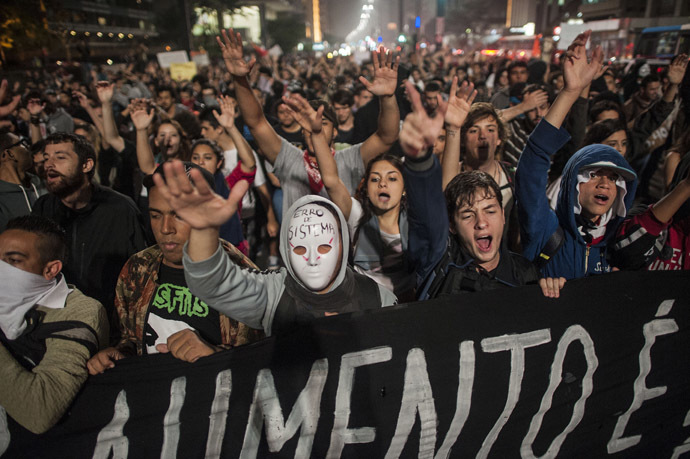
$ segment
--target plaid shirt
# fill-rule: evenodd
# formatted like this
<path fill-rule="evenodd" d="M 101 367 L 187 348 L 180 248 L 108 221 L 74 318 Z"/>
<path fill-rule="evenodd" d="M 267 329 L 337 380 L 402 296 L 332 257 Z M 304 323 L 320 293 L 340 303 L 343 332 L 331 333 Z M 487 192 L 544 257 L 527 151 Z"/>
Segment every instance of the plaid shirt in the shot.
<path fill-rule="evenodd" d="M 142 355 L 143 344 L 147 313 L 153 297 L 159 285 L 158 280 L 160 266 L 163 260 L 163 255 L 157 244 L 131 256 L 120 272 L 116 287 L 115 306 L 120 319 L 122 337 L 116 348 L 126 355 Z M 262 331 L 252 329 L 241 323 L 220 314 L 221 335 L 223 346 L 229 348 L 256 341 L 264 336 Z M 230 258 L 240 267 L 258 269 L 256 265 L 231 244 L 225 241 L 221 240 L 223 248 Z"/>

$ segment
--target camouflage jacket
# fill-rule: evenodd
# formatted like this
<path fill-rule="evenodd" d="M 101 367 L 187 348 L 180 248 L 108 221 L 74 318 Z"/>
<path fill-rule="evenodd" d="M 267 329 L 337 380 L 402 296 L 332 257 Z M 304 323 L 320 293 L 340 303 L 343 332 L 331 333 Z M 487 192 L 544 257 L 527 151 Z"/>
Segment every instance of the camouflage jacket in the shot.
<path fill-rule="evenodd" d="M 143 344 L 147 313 L 153 297 L 159 285 L 158 280 L 160 266 L 163 260 L 163 255 L 157 244 L 131 256 L 120 272 L 116 287 L 115 305 L 120 321 L 121 339 L 116 348 L 126 355 L 142 355 Z M 223 347 L 233 347 L 255 341 L 263 337 L 263 332 L 249 328 L 244 324 L 220 314 L 220 324 Z M 255 264 L 230 243 L 221 240 L 224 249 L 233 262 L 243 268 L 249 268 L 258 269 Z"/>

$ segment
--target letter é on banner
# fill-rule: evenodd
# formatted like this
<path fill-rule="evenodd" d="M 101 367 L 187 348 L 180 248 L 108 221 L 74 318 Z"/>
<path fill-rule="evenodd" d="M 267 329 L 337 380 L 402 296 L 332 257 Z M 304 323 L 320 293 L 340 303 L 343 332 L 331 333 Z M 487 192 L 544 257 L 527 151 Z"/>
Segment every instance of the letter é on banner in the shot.
<path fill-rule="evenodd" d="M 631 415 L 641 407 L 644 401 L 666 394 L 667 386 L 661 386 L 650 388 L 646 387 L 646 378 L 651 371 L 651 349 L 656 340 L 656 337 L 677 332 L 679 328 L 674 319 L 657 319 L 647 323 L 643 327 L 643 332 L 645 339 L 645 344 L 639 355 L 639 364 L 640 372 L 634 383 L 634 389 L 633 402 L 627 411 L 618 418 L 613 434 L 607 445 L 608 454 L 612 454 L 622 451 L 639 443 L 642 435 L 636 435 L 628 437 L 622 437 Z M 660 304 L 656 317 L 668 314 L 675 300 L 666 300 Z"/>
<path fill-rule="evenodd" d="M 409 350 L 404 379 L 404 387 L 401 405 L 396 428 L 393 438 L 385 459 L 392 459 L 399 458 L 406 443 L 416 419 L 416 413 L 419 413 L 421 428 L 418 458 L 433 458 L 436 440 L 437 415 L 432 391 L 427 370 L 427 365 L 424 352 L 418 348 Z"/>
<path fill-rule="evenodd" d="M 328 363 L 326 359 L 321 359 L 314 362 L 311 369 L 308 381 L 298 397 L 286 423 L 283 415 L 272 374 L 269 369 L 262 369 L 258 374 L 240 458 L 245 459 L 257 457 L 262 429 L 262 420 L 265 424 L 267 441 L 270 452 L 278 452 L 288 440 L 292 438 L 301 426 L 300 435 L 294 457 L 310 457 L 319 418 L 321 398 L 328 372 Z"/>
<path fill-rule="evenodd" d="M 392 349 L 389 345 L 346 354 L 342 355 L 338 386 L 336 394 L 336 404 L 333 430 L 331 434 L 331 442 L 326 457 L 332 459 L 340 457 L 345 444 L 366 443 L 374 441 L 375 437 L 375 429 L 371 427 L 362 427 L 355 429 L 348 429 L 349 418 L 351 411 L 350 407 L 351 395 L 353 387 L 355 369 L 358 367 L 388 361 L 392 358 Z"/>
<path fill-rule="evenodd" d="M 223 440 L 225 431 L 230 398 L 232 387 L 232 378 L 231 369 L 220 371 L 216 378 L 216 384 L 215 393 L 211 409 L 209 429 L 206 448 L 206 459 L 220 458 Z"/>
<path fill-rule="evenodd" d="M 124 426 L 129 418 L 129 408 L 127 402 L 125 390 L 121 390 L 117 396 L 114 408 L 114 415 L 111 421 L 98 434 L 96 446 L 94 450 L 93 459 L 109 459 L 111 450 L 112 450 L 114 459 L 126 459 L 128 455 L 128 438 L 123 434 Z"/>
<path fill-rule="evenodd" d="M 494 425 L 482 444 L 481 448 L 477 455 L 478 458 L 486 459 L 501 430 L 508 420 L 518 401 L 525 367 L 525 349 L 547 343 L 551 341 L 550 329 L 542 329 L 526 333 L 507 335 L 482 339 L 481 344 L 484 352 L 490 353 L 511 350 L 511 369 L 509 381 L 508 394 L 505 407 Z"/>
<path fill-rule="evenodd" d="M 551 408 L 554 393 L 562 381 L 563 364 L 566 353 L 571 343 L 576 340 L 580 341 L 584 349 L 584 353 L 587 364 L 587 369 L 582 382 L 582 394 L 573 407 L 573 413 L 567 427 L 552 442 L 542 458 L 555 458 L 568 434 L 573 431 L 583 418 L 586 401 L 593 391 L 593 375 L 598 366 L 598 360 L 595 353 L 593 340 L 586 330 L 581 325 L 573 325 L 566 330 L 558 344 L 553 364 L 552 363 L 549 385 L 542 399 L 539 410 L 532 419 L 529 430 L 521 445 L 521 457 L 531 459 L 535 458 L 532 446 L 542 424 L 545 413 Z"/>

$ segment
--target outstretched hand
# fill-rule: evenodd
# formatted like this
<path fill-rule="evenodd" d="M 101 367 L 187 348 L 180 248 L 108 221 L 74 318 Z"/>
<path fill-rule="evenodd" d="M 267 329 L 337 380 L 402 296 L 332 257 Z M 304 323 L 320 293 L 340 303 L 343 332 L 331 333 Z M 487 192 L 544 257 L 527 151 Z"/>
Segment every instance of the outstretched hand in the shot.
<path fill-rule="evenodd" d="M 412 106 L 413 111 L 405 119 L 399 138 L 401 146 L 406 155 L 413 157 L 418 157 L 429 147 L 433 145 L 443 127 L 444 119 L 448 106 L 439 95 L 438 98 L 439 104 L 434 117 L 429 117 L 422 104 L 420 94 L 410 81 L 405 81 L 406 90 Z"/>
<path fill-rule="evenodd" d="M 234 126 L 236 109 L 234 99 L 228 96 L 222 96 L 216 99 L 221 110 L 221 115 L 215 109 L 213 111 L 214 116 L 221 126 L 227 130 L 232 129 Z"/>
<path fill-rule="evenodd" d="M 597 73 L 601 70 L 603 63 L 603 53 L 600 46 L 595 47 L 589 60 L 587 56 L 586 45 L 590 38 L 591 34 L 591 30 L 587 30 L 577 36 L 567 50 L 563 66 L 565 86 L 564 91 L 573 92 L 579 94 L 587 86 L 591 83 Z"/>
<path fill-rule="evenodd" d="M 242 39 L 240 33 L 236 33 L 233 29 L 229 29 L 229 31 L 223 30 L 221 32 L 223 39 L 216 35 L 216 39 L 221 49 L 224 61 L 228 70 L 233 76 L 239 77 L 246 76 L 251 70 L 256 60 L 253 56 L 249 63 L 244 60 L 243 52 Z"/>
<path fill-rule="evenodd" d="M 668 71 L 668 76 L 670 84 L 678 85 L 682 82 L 688 65 L 688 54 L 681 54 L 674 59 L 670 65 Z"/>
<path fill-rule="evenodd" d="M 387 50 L 382 46 L 376 51 L 372 52 L 372 61 L 374 69 L 374 78 L 371 83 L 361 75 L 358 80 L 365 86 L 368 91 L 377 96 L 390 96 L 394 94 L 397 87 L 397 76 L 400 57 L 393 58 L 393 51 Z"/>
<path fill-rule="evenodd" d="M 210 187 L 199 170 L 192 168 L 188 177 L 182 162 L 177 160 L 164 163 L 165 181 L 160 174 L 155 174 L 153 178 L 158 190 L 180 218 L 186 222 L 193 228 L 199 230 L 215 227 L 219 227 L 236 213 L 239 203 L 249 187 L 248 183 L 244 180 L 239 181 L 233 187 L 227 200 L 214 192 Z"/>
<path fill-rule="evenodd" d="M 284 100 L 296 122 L 309 133 L 317 134 L 321 132 L 323 124 L 322 117 L 323 117 L 324 105 L 322 105 L 316 110 L 311 106 L 307 100 L 298 94 L 291 94 L 290 97 L 284 97 Z"/>
<path fill-rule="evenodd" d="M 107 81 L 99 81 L 96 85 L 96 89 L 98 97 L 101 103 L 107 104 L 111 102 L 112 100 L 114 88 L 114 84 Z"/>
<path fill-rule="evenodd" d="M 460 129 L 462 126 L 471 108 L 471 106 L 478 92 L 474 88 L 474 83 L 463 82 L 458 89 L 458 78 L 456 75 L 453 79 L 450 91 L 450 95 L 448 100 L 447 109 L 444 119 L 446 124 L 453 128 Z"/>

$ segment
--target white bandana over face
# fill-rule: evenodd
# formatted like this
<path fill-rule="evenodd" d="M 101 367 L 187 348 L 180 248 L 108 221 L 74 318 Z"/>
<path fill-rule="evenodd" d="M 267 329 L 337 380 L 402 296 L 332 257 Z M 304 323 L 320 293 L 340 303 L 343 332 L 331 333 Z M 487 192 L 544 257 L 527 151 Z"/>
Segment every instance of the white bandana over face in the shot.
<path fill-rule="evenodd" d="M 598 238 L 602 236 L 606 233 L 606 225 L 615 215 L 624 218 L 627 214 L 624 199 L 627 192 L 626 183 L 625 179 L 619 175 L 616 181 L 617 193 L 614 203 L 611 207 L 600 219 L 595 228 L 589 230 L 588 233 L 594 238 Z M 578 192 L 578 196 L 573 207 L 573 212 L 577 215 L 581 214 L 582 208 L 579 201 L 579 185 L 588 182 L 592 179 L 591 173 L 599 170 L 601 168 L 584 168 L 580 170 L 577 177 L 578 183 L 577 188 Z M 584 231 L 580 229 L 581 235 Z"/>
<path fill-rule="evenodd" d="M 25 314 L 34 307 L 40 305 L 55 309 L 64 307 L 65 300 L 70 291 L 62 275 L 49 281 L 42 276 L 19 269 L 3 261 L 0 261 L 0 279 L 3 279 L 4 288 L 0 289 L 0 327 L 8 340 L 14 340 L 22 334 L 26 327 Z"/>
<path fill-rule="evenodd" d="M 309 289 L 317 292 L 325 289 L 339 266 L 340 238 L 336 219 L 329 210 L 319 204 L 307 204 L 295 210 L 291 216 L 288 225 L 289 261 L 295 275 L 302 284 Z"/>

